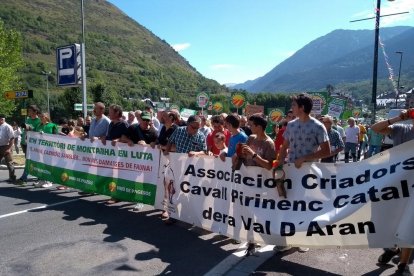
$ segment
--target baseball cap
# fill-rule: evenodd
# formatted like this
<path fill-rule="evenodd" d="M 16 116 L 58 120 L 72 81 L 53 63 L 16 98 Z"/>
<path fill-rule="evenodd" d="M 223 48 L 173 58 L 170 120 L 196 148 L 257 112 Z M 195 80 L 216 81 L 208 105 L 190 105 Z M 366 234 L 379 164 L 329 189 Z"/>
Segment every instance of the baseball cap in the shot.
<path fill-rule="evenodd" d="M 141 114 L 141 119 L 146 120 L 151 120 L 151 114 L 149 112 L 145 111 L 144 110 Z"/>

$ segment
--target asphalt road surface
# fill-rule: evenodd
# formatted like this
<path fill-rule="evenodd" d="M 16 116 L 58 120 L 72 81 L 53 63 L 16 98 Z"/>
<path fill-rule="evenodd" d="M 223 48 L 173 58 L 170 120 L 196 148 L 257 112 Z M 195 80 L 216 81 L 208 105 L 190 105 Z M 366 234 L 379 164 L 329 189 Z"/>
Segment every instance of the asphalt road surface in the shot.
<path fill-rule="evenodd" d="M 0 275 L 235 275 L 392 275 L 397 267 L 393 262 L 387 266 L 377 266 L 376 261 L 383 249 L 312 249 L 308 252 L 301 253 L 293 249 L 283 253 L 274 253 L 271 246 L 263 246 L 255 256 L 245 257 L 243 245 L 233 244 L 231 239 L 179 222 L 169 226 L 165 225 L 159 217 L 160 212 L 147 205 L 141 211 L 133 211 L 133 203 L 122 202 L 109 206 L 105 204 L 107 197 L 98 195 L 82 196 L 75 190 L 56 191 L 56 185 L 50 188 L 34 188 L 30 182 L 24 187 L 17 186 L 4 182 L 8 177 L 7 170 L 0 170 Z M 23 172 L 19 169 L 18 176 Z"/>

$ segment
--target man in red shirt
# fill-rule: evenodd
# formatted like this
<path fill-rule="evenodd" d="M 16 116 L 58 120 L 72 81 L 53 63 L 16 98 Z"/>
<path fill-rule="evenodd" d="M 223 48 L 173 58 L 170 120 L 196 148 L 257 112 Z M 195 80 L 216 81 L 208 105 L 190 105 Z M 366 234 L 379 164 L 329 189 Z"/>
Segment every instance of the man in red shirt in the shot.
<path fill-rule="evenodd" d="M 225 143 L 227 147 L 229 144 L 229 140 L 231 136 L 231 134 L 228 130 L 224 128 L 224 121 L 222 117 L 218 115 L 212 117 L 211 121 L 212 123 L 213 131 L 209 134 L 208 135 L 206 140 L 208 153 L 212 153 L 212 154 L 217 156 L 220 154 L 220 150 L 215 146 L 213 137 L 214 138 L 216 133 L 221 132 L 225 135 L 226 138 Z"/>

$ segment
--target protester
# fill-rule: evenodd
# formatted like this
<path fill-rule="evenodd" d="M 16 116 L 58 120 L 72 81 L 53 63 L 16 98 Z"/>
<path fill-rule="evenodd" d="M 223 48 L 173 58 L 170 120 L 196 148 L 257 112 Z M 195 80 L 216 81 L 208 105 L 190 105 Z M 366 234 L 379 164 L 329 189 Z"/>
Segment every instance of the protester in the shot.
<path fill-rule="evenodd" d="M 188 118 L 187 122 L 187 126 L 177 127 L 171 136 L 164 151 L 164 155 L 168 155 L 172 150 L 174 148 L 177 153 L 187 153 L 189 157 L 193 157 L 206 155 L 207 148 L 206 145 L 205 136 L 199 130 L 201 123 L 201 118 L 197 115 L 193 115 Z M 169 218 L 169 213 L 165 210 L 162 214 L 162 218 L 165 219 L 165 224 L 170 224 L 175 222 L 175 220 Z"/>
<path fill-rule="evenodd" d="M 127 125 L 125 121 L 121 120 L 122 114 L 122 108 L 118 105 L 112 104 L 109 108 L 109 117 L 111 121 L 108 127 L 107 135 L 100 138 L 101 142 L 106 146 L 106 141 L 111 141 L 111 146 L 115 146 L 117 142 L 120 142 L 128 140 L 128 129 Z M 120 200 L 112 198 L 105 203 L 109 205 L 117 203 Z"/>
<path fill-rule="evenodd" d="M 49 113 L 41 113 L 39 116 L 41 123 L 36 129 L 37 132 L 49 134 L 58 134 L 58 130 L 57 125 L 51 122 Z M 34 183 L 35 188 L 36 187 L 40 187 L 47 188 L 52 186 L 52 182 L 51 182 L 47 180 L 41 180 L 39 181 Z"/>
<path fill-rule="evenodd" d="M 201 119 L 198 115 L 193 115 L 188 118 L 187 122 L 187 126 L 182 126 L 177 128 L 171 136 L 167 144 L 166 151 L 165 149 L 164 154 L 168 154 L 171 150 L 172 146 L 175 145 L 175 151 L 178 153 L 188 153 L 188 156 L 191 157 L 205 155 L 207 150 L 206 146 L 205 137 L 199 130 L 201 123 Z"/>
<path fill-rule="evenodd" d="M 355 125 L 355 120 L 353 117 L 349 117 L 351 118 L 348 118 L 348 126 L 345 130 L 346 139 L 345 144 L 345 163 L 349 163 L 349 154 L 350 152 L 353 159 L 353 163 L 357 161 L 357 147 L 359 143 L 359 137 L 360 129 L 359 127 Z"/>
<path fill-rule="evenodd" d="M 292 110 L 289 110 L 286 115 L 284 119 L 280 122 L 281 127 L 279 129 L 275 139 L 275 143 L 276 157 L 282 145 L 284 140 L 283 135 L 286 129 L 288 122 L 289 122 L 295 119 L 295 117 L 293 114 Z"/>
<path fill-rule="evenodd" d="M 17 155 L 18 154 L 20 153 L 20 146 L 22 130 L 21 129 L 17 123 L 18 122 L 13 122 L 12 125 L 14 136 L 14 147 Z"/>
<path fill-rule="evenodd" d="M 207 148 L 208 153 L 213 155 L 216 156 L 220 155 L 220 151 L 214 144 L 213 137 L 215 137 L 216 133 L 221 132 L 225 135 L 226 139 L 225 144 L 226 142 L 226 147 L 229 143 L 229 140 L 231 136 L 231 134 L 228 130 L 224 128 L 224 121 L 223 117 L 219 115 L 216 115 L 211 118 L 213 130 L 206 138 Z"/>
<path fill-rule="evenodd" d="M 92 119 L 91 116 L 87 115 L 89 116 L 86 116 L 85 121 L 85 123 L 82 128 L 83 128 L 83 129 L 85 133 L 86 137 L 89 137 L 89 132 Z"/>
<path fill-rule="evenodd" d="M 25 121 L 25 122 L 22 126 L 22 131 L 21 146 L 26 158 L 26 161 L 24 170 L 22 175 L 19 179 L 17 183 L 22 186 L 26 181 L 27 183 L 29 173 L 27 165 L 27 132 L 30 131 L 35 131 L 39 125 L 40 125 L 41 121 L 38 115 L 40 112 L 39 108 L 35 105 L 30 105 L 27 109 L 28 116 Z"/>
<path fill-rule="evenodd" d="M 226 117 L 225 122 L 225 127 L 227 128 L 231 135 L 230 140 L 229 138 L 228 150 L 226 155 L 222 154 L 220 154 L 220 158 L 224 161 L 226 156 L 227 157 L 231 157 L 235 156 L 237 144 L 245 144 L 247 141 L 247 135 L 239 128 L 240 124 L 240 122 L 238 116 L 239 115 L 235 115 L 231 114 Z"/>
<path fill-rule="evenodd" d="M 219 155 L 216 155 L 216 157 L 221 156 L 225 156 L 227 153 L 228 149 L 225 143 L 226 138 L 223 132 L 217 132 L 213 138 L 214 144 L 216 148 L 220 151 Z"/>
<path fill-rule="evenodd" d="M 160 123 L 158 119 L 154 115 L 153 109 L 151 107 L 147 106 L 146 108 L 145 106 L 145 111 L 146 111 L 150 114 L 151 118 L 151 123 L 153 127 L 154 127 L 157 132 L 159 131 L 160 127 Z"/>
<path fill-rule="evenodd" d="M 131 112 L 128 112 L 128 117 L 126 122 L 128 126 L 128 127 L 134 124 L 137 124 L 138 122 L 135 116 L 135 113 L 133 111 L 129 111 Z"/>
<path fill-rule="evenodd" d="M 93 112 L 95 116 L 91 121 L 91 125 L 89 131 L 89 137 L 88 137 L 91 141 L 92 142 L 96 140 L 97 139 L 102 139 L 102 137 L 106 137 L 108 130 L 109 125 L 110 123 L 110 119 L 104 115 L 105 107 L 106 106 L 102 103 L 100 102 L 96 102 L 94 106 Z"/>
<path fill-rule="evenodd" d="M 322 164 L 323 163 L 335 163 L 336 161 L 336 156 L 343 150 L 345 146 L 341 136 L 339 132 L 336 130 L 332 128 L 333 122 L 333 121 L 332 117 L 328 116 L 323 116 L 322 121 L 327 131 L 329 139 L 331 150 L 330 156 L 321 159 Z"/>
<path fill-rule="evenodd" d="M 201 118 L 201 125 L 200 130 L 204 135 L 206 138 L 212 131 L 212 130 L 209 125 L 208 123 L 208 119 L 206 117 L 202 116 L 200 116 Z"/>
<path fill-rule="evenodd" d="M 296 168 L 300 168 L 304 162 L 315 162 L 322 158 L 330 156 L 331 152 L 328 134 L 323 124 L 310 116 L 313 105 L 312 98 L 306 94 L 300 94 L 292 98 L 292 114 L 298 118 L 290 122 L 289 122 L 283 136 L 284 140 L 278 156 L 277 163 L 283 165 L 287 155 L 289 163 L 294 163 Z M 285 251 L 290 249 L 290 247 L 282 246 L 276 246 L 275 251 Z M 310 248 L 299 247 L 299 251 L 304 252 L 308 251 Z"/>
<path fill-rule="evenodd" d="M 380 152 L 381 151 L 381 147 L 385 136 L 382 134 L 374 131 L 371 126 L 368 130 L 368 138 L 369 144 L 368 153 L 368 157 L 370 157 Z"/>
<path fill-rule="evenodd" d="M 359 161 L 361 158 L 361 153 L 363 153 L 364 149 L 364 143 L 365 145 L 367 144 L 365 138 L 366 140 L 366 136 L 365 136 L 367 132 L 365 127 L 362 123 L 358 123 L 359 133 L 358 142 L 359 140 L 359 145 L 357 155 L 357 160 Z"/>
<path fill-rule="evenodd" d="M 248 138 L 246 144 L 241 144 L 240 146 L 241 156 L 237 156 L 234 161 L 237 162 L 237 158 L 241 158 L 245 166 L 258 166 L 270 170 L 272 167 L 272 163 L 276 154 L 273 140 L 268 136 L 265 132 L 267 125 L 266 119 L 259 115 L 253 115 L 249 117 L 249 124 L 253 133 Z M 247 256 L 254 254 L 256 248 L 260 246 L 255 243 L 249 242 L 247 246 L 246 253 Z"/>
<path fill-rule="evenodd" d="M 248 137 L 249 136 L 253 133 L 252 132 L 250 128 L 247 124 L 247 117 L 243 115 L 241 116 L 240 117 L 240 129 L 242 129 Z"/>
<path fill-rule="evenodd" d="M 163 118 L 164 124 L 162 128 L 158 137 L 157 143 L 161 149 L 161 150 L 165 150 L 169 139 L 177 127 L 178 126 L 174 123 L 177 119 L 176 114 L 173 112 L 163 112 Z"/>
<path fill-rule="evenodd" d="M 371 126 L 372 131 L 376 132 L 383 135 L 389 135 L 393 142 L 393 146 L 397 146 L 401 144 L 414 139 L 414 118 L 410 118 L 409 114 L 414 112 L 414 108 L 407 110 L 403 110 L 399 115 L 393 118 L 386 120 L 381 121 L 376 123 Z M 377 259 L 380 264 L 386 264 L 396 255 L 400 254 L 400 258 L 396 273 L 400 274 L 404 274 L 411 275 L 409 271 L 409 267 L 408 263 L 410 259 L 412 251 L 412 248 L 397 248 L 393 248 L 385 249 L 384 253 Z M 403 124 L 398 122 L 404 121 L 409 119 L 413 119 L 411 124 Z"/>
<path fill-rule="evenodd" d="M 158 136 L 156 130 L 150 126 L 151 116 L 149 112 L 145 111 L 140 114 L 141 120 L 141 124 L 134 124 L 129 126 L 126 137 L 121 138 L 120 142 L 126 142 L 129 146 L 133 146 L 134 144 L 143 145 L 150 145 L 154 149 Z"/>
<path fill-rule="evenodd" d="M 4 158 L 6 163 L 7 168 L 9 172 L 9 179 L 6 181 L 9 183 L 16 183 L 16 180 L 15 169 L 13 165 L 12 150 L 14 143 L 15 137 L 14 139 L 14 134 L 13 127 L 9 125 L 6 121 L 5 115 L 0 114 L 0 160 Z"/>

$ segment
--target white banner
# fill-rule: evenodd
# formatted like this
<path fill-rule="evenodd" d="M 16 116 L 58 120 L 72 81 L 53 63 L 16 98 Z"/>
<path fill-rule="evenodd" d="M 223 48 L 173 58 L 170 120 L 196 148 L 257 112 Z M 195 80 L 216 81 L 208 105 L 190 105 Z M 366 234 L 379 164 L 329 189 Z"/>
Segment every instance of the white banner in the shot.
<path fill-rule="evenodd" d="M 155 207 L 162 209 L 168 207 L 172 217 L 237 239 L 269 244 L 318 247 L 369 247 L 373 248 L 390 247 L 397 245 L 405 247 L 414 245 L 414 222 L 412 218 L 414 213 L 414 203 L 412 198 L 414 182 L 414 155 L 412 151 L 414 140 L 357 163 L 340 164 L 306 163 L 300 169 L 296 169 L 293 164 L 285 165 L 286 177 L 287 199 L 279 197 L 270 171 L 255 167 L 242 167 L 240 171 L 232 172 L 230 158 L 225 162 L 213 157 L 189 158 L 185 155 L 170 153 L 169 158 L 161 157 L 160 182 Z"/>

